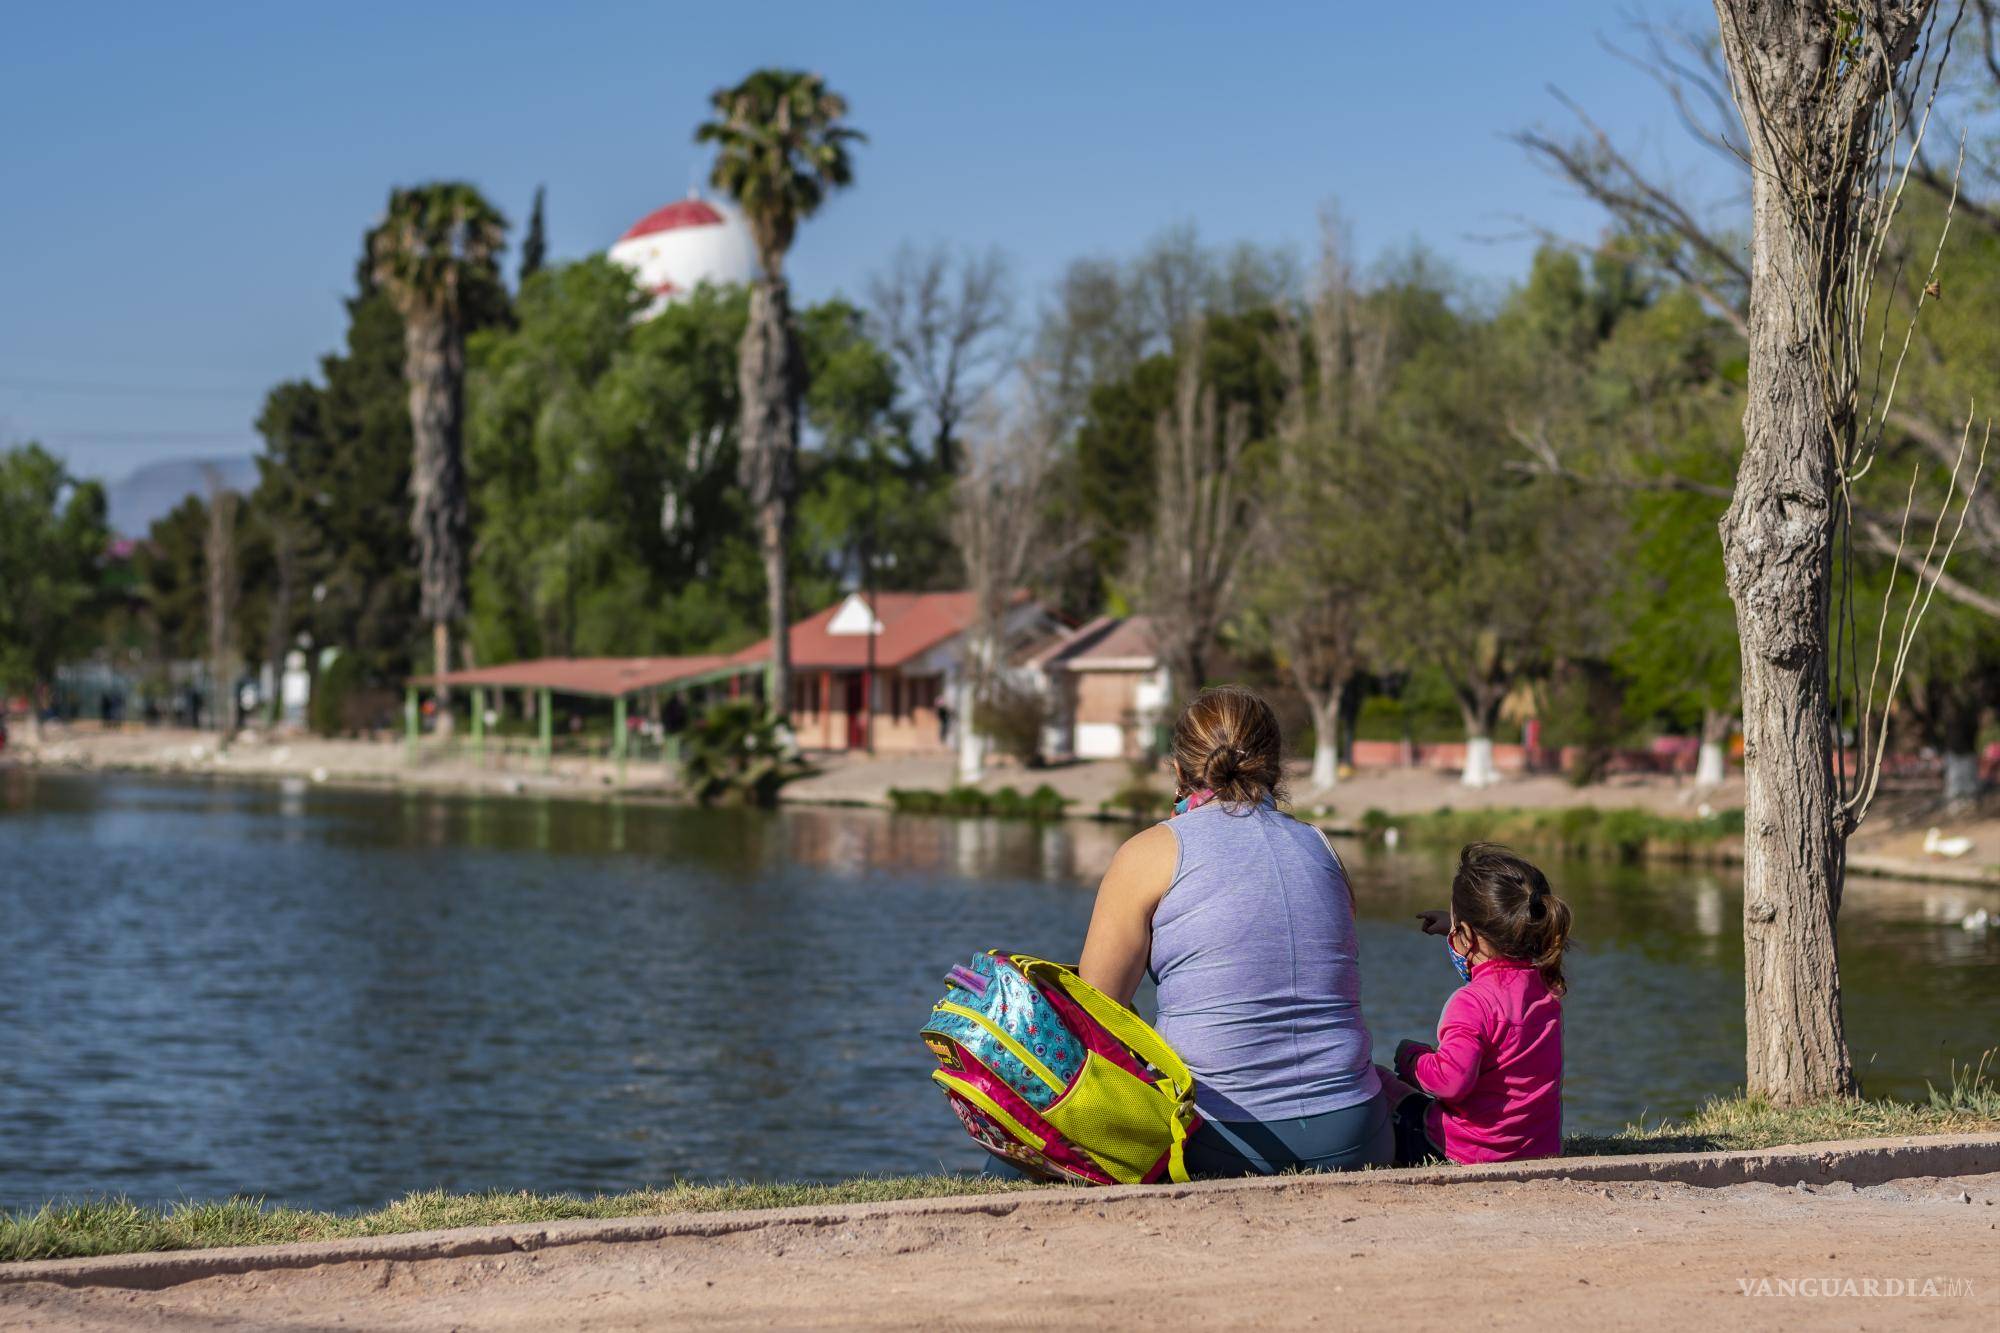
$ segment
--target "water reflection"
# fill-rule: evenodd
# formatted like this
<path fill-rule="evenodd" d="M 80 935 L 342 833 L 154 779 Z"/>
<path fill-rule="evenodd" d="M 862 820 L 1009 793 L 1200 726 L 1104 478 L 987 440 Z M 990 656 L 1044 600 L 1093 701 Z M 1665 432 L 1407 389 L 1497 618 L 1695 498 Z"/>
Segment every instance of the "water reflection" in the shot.
<path fill-rule="evenodd" d="M 641 805 L 62 778 L 0 771 L 0 1206 L 95 1189 L 152 1198 L 249 1192 L 319 1206 L 366 1206 L 414 1187 L 615 1189 L 682 1176 L 819 1176 L 970 1165 L 973 1155 L 931 1088 L 914 1031 L 954 957 L 993 944 L 1073 958 L 1099 877 L 1126 831 L 1114 826 L 947 820 L 838 809 L 703 812 Z M 1676 1114 L 1741 1082 L 1741 892 L 1714 872 L 1552 865 L 1552 878 L 1577 907 L 1580 938 L 1568 1024 L 1567 1112 L 1571 1128 L 1612 1128 L 1642 1113 Z M 1841 919 L 1850 1037 L 1871 1090 L 1911 1093 L 2000 1038 L 2000 932 L 1962 929 L 1972 911 L 2000 911 L 1991 892 L 1856 880 Z M 1440 949 L 1412 928 L 1412 913 L 1445 901 L 1449 857 L 1348 846 L 1363 934 L 1365 1004 L 1378 1043 L 1430 1030 L 1452 980 Z"/>

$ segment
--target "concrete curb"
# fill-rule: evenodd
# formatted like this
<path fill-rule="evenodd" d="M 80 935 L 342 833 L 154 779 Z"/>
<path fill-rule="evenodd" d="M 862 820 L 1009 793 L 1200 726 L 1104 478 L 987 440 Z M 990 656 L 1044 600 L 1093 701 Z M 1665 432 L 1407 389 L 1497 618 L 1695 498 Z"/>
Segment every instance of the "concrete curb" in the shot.
<path fill-rule="evenodd" d="M 828 1206 L 691 1214 L 660 1217 L 515 1224 L 318 1242 L 0 1264 L 0 1286 L 36 1282 L 65 1286 L 157 1289 L 218 1276 L 358 1262 L 407 1262 L 523 1252 L 568 1245 L 648 1242 L 680 1237 L 708 1237 L 775 1228 L 855 1225 L 881 1219 L 980 1214 L 999 1216 L 1094 1208 L 1125 1201 L 1310 1190 L 1345 1190 L 1382 1185 L 1463 1185 L 1563 1181 L 1676 1183 L 1709 1188 L 1749 1183 L 1873 1185 L 1910 1177 L 1943 1177 L 2000 1172 L 2000 1133 L 1825 1142 L 1745 1151 L 1566 1158 L 1532 1162 L 1201 1182 L 1185 1185 L 1070 1189 Z"/>

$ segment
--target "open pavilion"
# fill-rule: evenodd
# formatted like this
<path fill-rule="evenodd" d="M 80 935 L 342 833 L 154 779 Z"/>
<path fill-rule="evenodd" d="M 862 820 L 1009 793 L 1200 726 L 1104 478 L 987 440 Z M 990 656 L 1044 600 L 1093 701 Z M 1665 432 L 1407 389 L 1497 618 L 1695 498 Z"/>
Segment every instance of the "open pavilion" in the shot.
<path fill-rule="evenodd" d="M 488 699 L 515 689 L 536 699 L 537 752 L 546 763 L 553 751 L 553 705 L 555 695 L 610 700 L 613 706 L 612 758 L 623 763 L 628 748 L 628 707 L 634 700 L 716 686 L 725 686 L 732 696 L 743 693 L 768 670 L 768 655 L 758 647 L 738 653 L 672 657 L 542 658 L 410 678 L 405 706 L 406 735 L 413 754 L 421 733 L 420 691 L 461 688 L 470 694 L 471 738 L 476 753 L 483 759 Z"/>

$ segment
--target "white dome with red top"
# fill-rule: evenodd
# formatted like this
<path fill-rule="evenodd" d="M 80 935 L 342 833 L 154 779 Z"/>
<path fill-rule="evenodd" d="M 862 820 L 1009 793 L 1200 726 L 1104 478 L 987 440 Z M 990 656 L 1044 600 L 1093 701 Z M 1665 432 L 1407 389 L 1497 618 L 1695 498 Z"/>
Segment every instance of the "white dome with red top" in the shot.
<path fill-rule="evenodd" d="M 748 283 L 756 273 L 755 248 L 747 225 L 732 206 L 694 194 L 656 210 L 639 220 L 609 249 L 609 257 L 634 271 L 640 286 L 654 298 L 645 313 L 650 316 L 704 282 L 719 285 Z"/>

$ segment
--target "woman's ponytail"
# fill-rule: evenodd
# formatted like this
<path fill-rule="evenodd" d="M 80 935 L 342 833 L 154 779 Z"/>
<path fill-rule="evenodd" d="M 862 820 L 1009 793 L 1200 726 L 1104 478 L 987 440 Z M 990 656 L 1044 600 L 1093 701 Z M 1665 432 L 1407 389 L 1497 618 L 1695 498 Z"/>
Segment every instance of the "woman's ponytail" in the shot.
<path fill-rule="evenodd" d="M 1201 690 L 1180 714 L 1173 733 L 1171 754 L 1187 791 L 1211 790 L 1221 805 L 1240 810 L 1280 796 L 1283 777 L 1282 739 L 1277 717 L 1265 699 L 1239 686 L 1218 686 Z"/>

